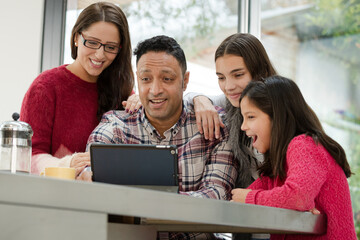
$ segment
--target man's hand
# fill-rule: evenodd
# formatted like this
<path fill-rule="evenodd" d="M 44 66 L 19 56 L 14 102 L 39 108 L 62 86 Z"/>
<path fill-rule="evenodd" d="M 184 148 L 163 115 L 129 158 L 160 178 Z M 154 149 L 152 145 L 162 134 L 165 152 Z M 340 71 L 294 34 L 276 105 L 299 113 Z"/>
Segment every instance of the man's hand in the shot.
<path fill-rule="evenodd" d="M 142 106 L 139 96 L 135 94 L 134 94 L 130 96 L 129 96 L 127 100 L 128 101 L 123 101 L 122 104 L 126 111 L 132 113 L 138 111 L 141 106 Z"/>
<path fill-rule="evenodd" d="M 224 127 L 224 124 L 220 118 L 217 111 L 216 110 L 212 103 L 207 97 L 203 96 L 198 96 L 193 99 L 197 126 L 200 133 L 204 135 L 205 139 L 214 140 L 214 135 L 217 140 L 220 136 L 220 127 Z"/>

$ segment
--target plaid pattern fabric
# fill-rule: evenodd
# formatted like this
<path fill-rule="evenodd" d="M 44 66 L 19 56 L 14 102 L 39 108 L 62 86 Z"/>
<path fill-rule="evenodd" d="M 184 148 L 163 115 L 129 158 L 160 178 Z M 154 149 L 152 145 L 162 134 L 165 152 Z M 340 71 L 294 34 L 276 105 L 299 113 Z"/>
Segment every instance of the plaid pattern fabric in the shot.
<path fill-rule="evenodd" d="M 195 114 L 193 110 L 193 106 L 184 102 L 183 110 L 178 122 L 164 133 L 163 139 L 147 119 L 143 108 L 131 115 L 123 111 L 111 111 L 106 113 L 99 124 L 90 135 L 88 143 L 97 142 L 112 144 L 141 144 L 176 145 L 178 149 L 179 187 L 179 193 L 185 195 L 197 197 L 229 200 L 231 197 L 231 191 L 234 186 L 237 176 L 238 164 L 233 157 L 232 152 L 228 143 L 228 129 L 222 128 L 220 139 L 211 141 L 205 139 L 199 132 L 197 128 Z M 184 234 L 182 238 L 179 234 L 170 234 L 170 238 L 177 239 L 196 239 L 190 234 Z M 214 234 L 202 234 L 201 239 L 214 239 Z M 224 113 L 222 109 L 218 108 L 218 112 L 222 117 Z"/>

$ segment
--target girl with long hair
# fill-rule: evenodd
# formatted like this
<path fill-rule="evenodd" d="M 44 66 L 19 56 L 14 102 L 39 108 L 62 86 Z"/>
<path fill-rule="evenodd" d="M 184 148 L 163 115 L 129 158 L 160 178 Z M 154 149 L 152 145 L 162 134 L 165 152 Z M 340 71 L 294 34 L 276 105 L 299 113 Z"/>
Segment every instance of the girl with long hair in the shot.
<path fill-rule="evenodd" d="M 356 238 L 350 194 L 347 178 L 352 174 L 343 149 L 339 144 L 325 133 L 317 116 L 304 99 L 298 87 L 292 80 L 279 76 L 265 78 L 265 82 L 250 82 L 242 93 L 240 100 L 240 105 L 243 122 L 241 128 L 252 141 L 252 146 L 264 155 L 264 162 L 259 168 L 260 177 L 256 180 L 246 189 L 237 188 L 232 191 L 232 200 L 238 202 L 305 211 L 315 208 L 327 216 L 327 229 L 325 234 L 321 235 L 271 235 L 271 239 L 347 239 L 351 240 Z"/>
<path fill-rule="evenodd" d="M 223 107 L 226 112 L 226 117 L 225 122 L 230 131 L 230 143 L 235 156 L 239 162 L 240 166 L 239 175 L 237 183 L 237 187 L 246 187 L 258 176 L 256 167 L 262 159 L 261 155 L 253 151 L 251 147 L 250 140 L 242 131 L 239 131 L 242 121 L 239 106 L 239 100 L 243 90 L 251 81 L 262 81 L 262 79 L 277 74 L 270 61 L 265 49 L 262 44 L 255 36 L 245 33 L 236 33 L 224 39 L 215 52 L 215 63 L 219 86 L 224 94 L 222 95 L 210 97 L 201 95 L 197 93 L 191 93 L 184 97 L 188 100 L 193 100 L 199 129 L 205 136 L 205 138 L 213 138 L 213 135 L 217 136 L 219 132 L 219 127 L 223 124 L 219 118 L 213 105 L 217 105 Z"/>
<path fill-rule="evenodd" d="M 253 35 L 246 33 L 236 33 L 224 39 L 215 52 L 215 63 L 219 86 L 224 94 L 218 96 L 208 97 L 195 93 L 191 93 L 186 96 L 186 99 L 193 100 L 199 131 L 205 135 L 203 137 L 211 139 L 215 136 L 217 138 L 220 132 L 220 126 L 223 125 L 213 105 L 217 105 L 224 108 L 226 112 L 225 121 L 230 133 L 229 140 L 234 156 L 239 163 L 239 170 L 236 187 L 248 187 L 258 176 L 257 167 L 262 163 L 262 155 L 255 151 L 251 145 L 251 139 L 246 136 L 244 132 L 239 131 L 242 121 L 239 105 L 239 100 L 243 90 L 251 81 L 262 81 L 262 79 L 276 74 L 276 71 L 271 62 L 262 43 Z M 262 234 L 233 234 L 233 239 L 268 239 L 268 235 Z"/>

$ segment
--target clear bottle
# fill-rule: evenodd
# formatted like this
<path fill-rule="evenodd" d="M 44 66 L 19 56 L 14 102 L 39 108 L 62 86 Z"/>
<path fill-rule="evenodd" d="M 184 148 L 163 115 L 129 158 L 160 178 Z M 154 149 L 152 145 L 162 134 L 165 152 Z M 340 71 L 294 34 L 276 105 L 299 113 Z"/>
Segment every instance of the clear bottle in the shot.
<path fill-rule="evenodd" d="M 14 173 L 31 173 L 31 164 L 32 144 L 31 140 L 33 133 L 33 131 L 30 125 L 22 121 L 18 121 L 19 117 L 19 113 L 15 113 L 11 116 L 13 117 L 13 121 L 8 121 L 1 124 L 0 129 L 0 171 L 4 171 Z"/>

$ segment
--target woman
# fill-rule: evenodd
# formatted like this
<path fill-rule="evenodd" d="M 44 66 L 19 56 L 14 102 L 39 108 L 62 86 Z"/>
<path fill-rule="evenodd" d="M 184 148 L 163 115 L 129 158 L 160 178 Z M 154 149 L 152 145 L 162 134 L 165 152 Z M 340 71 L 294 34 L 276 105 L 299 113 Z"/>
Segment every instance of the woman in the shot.
<path fill-rule="evenodd" d="M 349 186 L 346 178 L 352 174 L 343 148 L 325 133 L 317 116 L 307 104 L 296 84 L 291 80 L 278 76 L 273 76 L 262 82 L 251 82 L 243 92 L 240 100 L 241 112 L 243 119 L 242 130 L 253 139 L 252 144 L 258 151 L 264 154 L 264 163 L 259 169 L 261 176 L 246 189 L 234 189 L 232 199 L 234 201 L 274 207 L 285 208 L 301 211 L 309 211 L 315 207 L 327 217 L 327 230 L 324 235 L 271 235 L 271 239 L 356 239 L 351 202 Z"/>
<path fill-rule="evenodd" d="M 84 153 L 88 137 L 92 131 L 98 124 L 102 114 L 111 109 L 122 109 L 122 102 L 129 97 L 132 91 L 134 80 L 131 62 L 131 47 L 127 19 L 121 9 L 112 3 L 100 2 L 91 5 L 84 9 L 79 16 L 73 28 L 71 38 L 71 47 L 72 57 L 75 61 L 71 64 L 58 67 L 41 73 L 34 81 L 25 95 L 21 109 L 21 120 L 30 124 L 34 131 L 32 159 L 32 173 L 38 174 L 43 171 L 45 167 L 72 167 L 76 169 L 77 175 L 86 165 L 90 165 L 89 153 Z"/>

